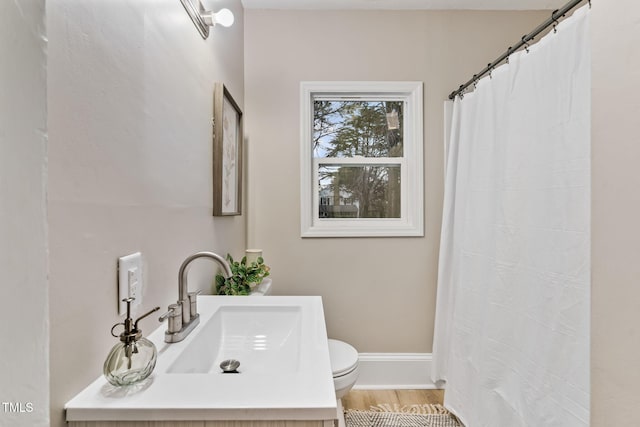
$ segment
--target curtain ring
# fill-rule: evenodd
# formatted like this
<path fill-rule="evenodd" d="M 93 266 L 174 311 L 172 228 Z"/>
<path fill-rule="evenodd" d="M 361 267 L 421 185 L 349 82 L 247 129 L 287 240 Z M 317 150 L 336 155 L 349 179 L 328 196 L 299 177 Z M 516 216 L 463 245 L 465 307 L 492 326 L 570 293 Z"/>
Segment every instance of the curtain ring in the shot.
<path fill-rule="evenodd" d="M 507 50 L 507 54 L 505 62 L 507 64 L 509 64 L 510 57 L 512 49 L 512 48 L 510 45 Z"/>
<path fill-rule="evenodd" d="M 528 41 L 525 41 L 526 35 L 524 35 L 521 40 L 524 44 L 526 53 L 529 53 L 529 45 Z"/>
<path fill-rule="evenodd" d="M 477 89 L 478 80 L 477 78 L 477 74 L 474 74 L 472 78 L 473 82 L 474 90 Z"/>
<path fill-rule="evenodd" d="M 551 17 L 553 21 L 553 32 L 556 33 L 557 33 L 557 29 L 558 21 L 557 17 L 555 15 L 559 10 L 557 9 L 552 12 Z"/>

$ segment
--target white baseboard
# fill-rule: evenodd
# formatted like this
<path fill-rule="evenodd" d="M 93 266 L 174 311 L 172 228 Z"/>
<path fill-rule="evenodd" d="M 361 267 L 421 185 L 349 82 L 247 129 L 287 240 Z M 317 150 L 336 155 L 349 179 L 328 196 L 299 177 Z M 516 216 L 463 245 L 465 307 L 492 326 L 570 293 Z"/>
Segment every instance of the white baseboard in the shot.
<path fill-rule="evenodd" d="M 432 357 L 432 353 L 359 353 L 359 376 L 354 389 L 433 389 L 438 388 L 430 378 Z"/>

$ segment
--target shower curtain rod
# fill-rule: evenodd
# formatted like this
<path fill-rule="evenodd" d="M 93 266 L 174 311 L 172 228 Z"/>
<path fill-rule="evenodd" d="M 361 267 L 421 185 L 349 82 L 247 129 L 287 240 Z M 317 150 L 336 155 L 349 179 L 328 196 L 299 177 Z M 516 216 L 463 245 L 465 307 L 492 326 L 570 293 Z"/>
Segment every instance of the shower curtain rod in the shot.
<path fill-rule="evenodd" d="M 484 69 L 477 74 L 474 74 L 472 78 L 450 94 L 448 99 L 453 100 L 457 96 L 464 92 L 465 89 L 476 82 L 487 73 L 489 73 L 498 65 L 503 61 L 508 60 L 509 56 L 517 51 L 524 46 L 528 49 L 528 44 L 539 34 L 550 26 L 557 24 L 559 19 L 563 17 L 570 11 L 581 3 L 588 1 L 590 5 L 592 0 L 571 0 L 561 8 L 552 12 L 551 17 L 541 24 L 528 34 L 524 35 L 516 45 L 507 49 L 508 50 L 495 60 L 487 65 Z"/>

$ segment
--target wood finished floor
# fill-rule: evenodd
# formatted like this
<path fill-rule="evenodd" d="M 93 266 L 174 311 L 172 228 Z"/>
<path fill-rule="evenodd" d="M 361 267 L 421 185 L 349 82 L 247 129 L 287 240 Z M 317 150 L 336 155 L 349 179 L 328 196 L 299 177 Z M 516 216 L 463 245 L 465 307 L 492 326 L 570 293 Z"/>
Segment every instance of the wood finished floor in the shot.
<path fill-rule="evenodd" d="M 397 404 L 402 405 L 425 404 L 442 404 L 444 397 L 444 390 L 351 390 L 342 400 L 344 409 L 367 410 L 372 406 L 383 404 Z"/>

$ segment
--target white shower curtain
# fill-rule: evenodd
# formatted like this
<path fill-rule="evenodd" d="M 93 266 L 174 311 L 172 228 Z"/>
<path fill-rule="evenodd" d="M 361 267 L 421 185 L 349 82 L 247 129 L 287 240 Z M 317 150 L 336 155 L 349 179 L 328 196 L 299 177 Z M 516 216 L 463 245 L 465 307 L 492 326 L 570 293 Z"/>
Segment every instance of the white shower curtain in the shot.
<path fill-rule="evenodd" d="M 475 91 L 455 100 L 449 141 L 439 271 L 432 379 L 446 382 L 445 403 L 468 427 L 576 427 L 589 425 L 590 243 L 590 85 L 589 12 L 583 7 L 528 50 L 513 54 L 510 61 L 479 82 Z"/>

